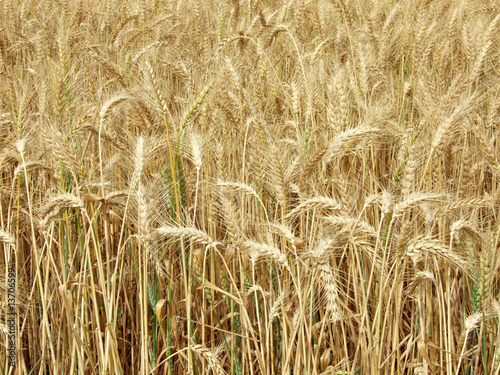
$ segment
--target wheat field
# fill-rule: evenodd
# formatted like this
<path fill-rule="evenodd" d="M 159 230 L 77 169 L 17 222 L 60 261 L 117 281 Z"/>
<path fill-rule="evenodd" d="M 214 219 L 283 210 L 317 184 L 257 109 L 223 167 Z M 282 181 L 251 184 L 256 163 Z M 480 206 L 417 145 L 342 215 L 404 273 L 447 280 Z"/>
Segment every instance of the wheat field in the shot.
<path fill-rule="evenodd" d="M 498 223 L 500 160 L 500 6 L 493 0 L 105 0 L 0 0 L 0 230 L 1 374 L 147 374 L 234 375 L 500 374 L 500 227 Z"/>

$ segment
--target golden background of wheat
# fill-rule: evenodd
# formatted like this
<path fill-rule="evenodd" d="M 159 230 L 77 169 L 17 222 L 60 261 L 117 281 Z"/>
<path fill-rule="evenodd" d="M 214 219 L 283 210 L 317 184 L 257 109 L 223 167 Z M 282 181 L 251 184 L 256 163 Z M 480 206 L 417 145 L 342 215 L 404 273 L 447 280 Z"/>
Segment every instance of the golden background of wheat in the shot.
<path fill-rule="evenodd" d="M 1 373 L 34 374 L 500 374 L 499 211 L 500 8 L 496 1 L 450 0 L 263 0 L 123 0 L 96 1 L 0 0 L 0 287 L 2 346 L 0 368 Z M 16 269 L 16 367 L 8 367 L 7 285 L 9 266 Z"/>

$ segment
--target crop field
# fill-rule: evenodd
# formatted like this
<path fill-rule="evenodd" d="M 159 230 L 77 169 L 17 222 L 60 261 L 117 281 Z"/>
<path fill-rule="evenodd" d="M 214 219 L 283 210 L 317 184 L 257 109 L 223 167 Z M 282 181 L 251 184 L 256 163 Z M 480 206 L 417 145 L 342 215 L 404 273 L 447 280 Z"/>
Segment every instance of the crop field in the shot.
<path fill-rule="evenodd" d="M 500 143 L 500 4 L 489 0 L 0 0 L 0 374 L 324 375 L 405 374 L 500 375 Z"/>

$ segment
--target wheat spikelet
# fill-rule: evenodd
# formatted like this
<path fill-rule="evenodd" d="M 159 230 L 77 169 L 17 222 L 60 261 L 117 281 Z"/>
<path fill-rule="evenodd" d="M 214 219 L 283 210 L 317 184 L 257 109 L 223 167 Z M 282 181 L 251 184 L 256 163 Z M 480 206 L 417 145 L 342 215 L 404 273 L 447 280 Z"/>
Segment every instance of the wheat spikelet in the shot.
<path fill-rule="evenodd" d="M 134 66 L 136 65 L 139 59 L 149 51 L 157 47 L 166 46 L 167 44 L 166 42 L 160 41 L 155 41 L 147 45 L 134 55 L 134 56 L 131 60 L 131 65 Z M 150 62 L 146 62 L 147 65 Z M 149 65 L 147 69 L 150 69 Z"/>
<path fill-rule="evenodd" d="M 202 137 L 200 134 L 192 132 L 190 137 L 191 153 L 192 160 L 194 164 L 197 171 L 198 172 L 200 171 L 203 163 L 202 152 L 203 144 Z"/>
<path fill-rule="evenodd" d="M 448 215 L 452 211 L 463 208 L 472 207 L 480 207 L 491 206 L 495 204 L 498 200 L 488 196 L 484 196 L 486 197 L 467 198 L 448 203 L 438 212 L 441 217 Z"/>
<path fill-rule="evenodd" d="M 15 246 L 15 240 L 13 236 L 8 232 L 4 230 L 0 229 L 0 241 L 6 244 L 11 246 Z"/>
<path fill-rule="evenodd" d="M 349 121 L 347 97 L 340 81 L 340 77 L 338 77 L 336 83 L 336 88 L 338 100 L 339 102 L 338 107 L 338 111 L 340 115 L 340 118 L 342 121 L 340 128 L 341 130 L 345 130 L 349 124 Z"/>
<path fill-rule="evenodd" d="M 383 193 L 377 193 L 369 195 L 365 198 L 364 205 L 363 204 L 364 209 L 365 209 L 375 204 L 379 206 L 379 208 L 381 208 L 384 200 Z"/>
<path fill-rule="evenodd" d="M 317 197 L 310 198 L 302 202 L 285 216 L 285 219 L 290 219 L 294 217 L 303 213 L 303 212 L 315 209 L 327 209 L 335 211 L 341 211 L 344 207 L 335 200 L 335 199 L 327 197 L 315 196 Z"/>
<path fill-rule="evenodd" d="M 127 17 L 115 28 L 110 37 L 110 40 L 111 44 L 119 45 L 119 40 L 117 44 L 117 42 L 120 32 L 124 29 L 126 25 L 132 21 L 136 20 L 138 17 L 138 15 L 131 15 Z"/>
<path fill-rule="evenodd" d="M 55 158 L 62 162 L 66 168 L 68 168 L 74 175 L 79 174 L 85 179 L 86 173 L 84 169 L 83 169 L 79 160 L 65 140 L 63 136 L 60 131 L 51 126 L 47 126 L 42 132 L 43 139 L 49 147 Z"/>
<path fill-rule="evenodd" d="M 472 46 L 473 46 L 469 29 L 470 28 L 469 23 L 466 19 L 463 24 L 462 39 L 463 47 L 465 51 L 466 58 L 468 63 L 472 63 L 473 61 L 473 53 Z"/>
<path fill-rule="evenodd" d="M 335 227 L 341 232 L 345 232 L 350 231 L 353 235 L 361 237 L 365 236 L 372 237 L 377 237 L 377 233 L 373 227 L 364 221 L 354 219 L 350 217 L 343 215 L 338 215 L 334 216 L 330 215 L 323 218 L 325 222 Z"/>
<path fill-rule="evenodd" d="M 480 234 L 478 228 L 464 218 L 461 219 L 456 221 L 451 224 L 450 229 L 450 238 L 453 239 L 458 238 L 458 233 L 463 231 L 470 235 L 475 239 L 479 240 L 480 238 Z"/>
<path fill-rule="evenodd" d="M 210 247 L 214 247 L 222 244 L 215 241 L 205 232 L 193 227 L 184 227 L 176 226 L 178 227 L 163 225 L 155 230 L 157 234 L 161 236 L 177 238 L 185 238 L 197 243 Z"/>
<path fill-rule="evenodd" d="M 483 313 L 479 312 L 468 316 L 467 317 L 464 322 L 464 326 L 466 333 L 466 334 L 476 329 L 483 318 Z"/>
<path fill-rule="evenodd" d="M 290 228 L 283 224 L 270 224 L 270 229 L 274 230 L 278 233 L 285 237 L 290 243 L 295 252 L 296 250 L 297 252 L 297 244 L 300 248 L 301 244 L 301 240 L 294 235 L 290 229 Z"/>
<path fill-rule="evenodd" d="M 183 80 L 184 80 L 190 89 L 192 93 L 196 93 L 196 87 L 195 83 L 192 78 L 192 75 L 191 75 L 183 62 L 178 63 L 178 62 L 175 63 L 171 62 L 167 62 L 163 64 L 170 69 L 169 70 L 177 75 Z"/>
<path fill-rule="evenodd" d="M 489 240 L 482 241 L 482 250 L 480 258 L 480 266 L 479 295 L 483 304 L 489 295 L 493 280 L 492 275 L 493 277 L 493 265 L 495 264 L 494 253 L 493 249 L 495 245 L 495 240 L 492 235 Z"/>
<path fill-rule="evenodd" d="M 403 176 L 401 184 L 402 186 L 401 191 L 401 195 L 406 198 L 411 192 L 418 166 L 418 163 L 416 159 L 416 150 L 414 144 L 408 152 L 408 158 L 404 169 Z"/>
<path fill-rule="evenodd" d="M 145 138 L 139 135 L 133 155 L 133 161 L 134 165 L 133 174 L 130 183 L 130 192 L 132 194 L 136 215 L 137 233 L 141 244 L 147 253 L 150 251 L 150 238 L 151 230 L 150 225 L 151 221 L 152 207 L 150 207 L 150 201 L 147 197 L 147 191 L 144 182 L 143 170 L 146 164 L 147 145 Z"/>
<path fill-rule="evenodd" d="M 26 169 L 26 172 L 37 169 L 40 169 L 49 171 L 50 169 L 40 161 L 29 161 L 22 164 L 18 165 L 14 171 L 14 174 L 12 180 L 15 181 L 19 176 L 23 174 Z"/>
<path fill-rule="evenodd" d="M 131 182 L 131 189 L 133 190 L 138 189 L 140 184 L 142 184 L 142 176 L 143 170 L 145 163 L 145 158 L 146 150 L 144 137 L 138 137 L 133 159 L 134 165 L 134 171 Z"/>
<path fill-rule="evenodd" d="M 255 284 L 253 285 L 247 289 L 246 294 L 246 296 L 247 298 L 251 296 L 251 294 L 258 292 L 259 292 L 263 295 L 265 294 L 263 288 L 259 285 L 255 285 Z"/>
<path fill-rule="evenodd" d="M 124 102 L 130 99 L 131 98 L 125 95 L 118 95 L 111 98 L 105 102 L 101 109 L 99 113 L 99 117 L 101 122 L 104 122 L 109 114 L 112 110 L 113 109 Z"/>
<path fill-rule="evenodd" d="M 200 260 L 198 256 L 193 256 L 192 261 L 193 272 L 196 278 L 201 285 L 207 281 L 204 277 L 202 268 Z M 205 296 L 211 305 L 214 305 L 215 301 L 214 295 L 214 291 L 212 289 L 208 288 L 204 288 L 203 291 Z M 199 255 L 203 255 L 202 251 Z"/>
<path fill-rule="evenodd" d="M 111 62 L 102 57 L 96 53 L 91 51 L 89 54 L 93 59 L 97 61 L 109 72 L 115 77 L 118 82 L 123 88 L 127 88 L 127 84 L 122 74 L 116 66 Z"/>
<path fill-rule="evenodd" d="M 311 260 L 312 264 L 319 264 L 328 263 L 330 258 L 331 254 L 330 250 L 336 249 L 343 245 L 341 237 L 337 234 L 328 238 L 320 238 L 317 243 L 313 248 L 309 248 L 302 256 L 305 260 Z"/>
<path fill-rule="evenodd" d="M 300 319 L 303 318 L 302 310 L 297 308 L 294 312 L 290 320 L 290 325 L 292 329 L 292 330 L 296 330 L 298 328 L 299 322 Z"/>
<path fill-rule="evenodd" d="M 235 204 L 233 204 L 229 198 L 222 194 L 221 197 L 222 209 L 224 220 L 226 226 L 229 231 L 231 240 L 231 244 L 237 247 L 240 246 L 245 238 L 245 223 L 242 221 L 241 212 Z"/>
<path fill-rule="evenodd" d="M 86 122 L 92 118 L 95 113 L 95 109 L 93 108 L 88 111 L 73 125 L 71 130 L 71 134 L 73 134 L 79 130 L 85 122 Z"/>
<path fill-rule="evenodd" d="M 269 183 L 268 185 L 271 190 L 276 192 L 277 195 L 280 202 L 283 206 L 286 206 L 286 202 L 289 191 L 290 174 L 287 171 L 283 162 L 283 159 L 286 159 L 286 150 L 277 147 L 273 145 L 268 153 L 270 158 L 272 158 L 270 163 L 268 164 L 269 168 L 267 170 L 268 179 Z"/>
<path fill-rule="evenodd" d="M 462 159 L 462 164 L 460 177 L 461 183 L 460 190 L 463 195 L 468 195 L 470 189 L 474 184 L 474 180 L 473 169 L 474 167 L 473 162 L 474 158 L 472 152 L 464 152 Z"/>
<path fill-rule="evenodd" d="M 243 94 L 241 82 L 239 75 L 236 70 L 230 58 L 226 57 L 225 60 L 229 74 L 230 79 L 237 94 L 240 99 L 242 94 Z"/>
<path fill-rule="evenodd" d="M 85 131 L 89 131 L 99 137 L 99 133 L 101 138 L 118 149 L 123 152 L 128 152 L 128 144 L 122 142 L 118 134 L 113 131 L 109 131 L 104 127 L 98 127 L 88 123 L 80 126 L 76 131 L 77 133 Z"/>
<path fill-rule="evenodd" d="M 280 25 L 277 25 L 271 30 L 270 35 L 268 38 L 267 43 L 266 43 L 264 48 L 268 48 L 274 41 L 279 34 L 283 32 L 286 32 L 287 30 L 286 26 L 282 24 L 278 24 Z"/>
<path fill-rule="evenodd" d="M 48 202 L 44 205 L 41 212 L 46 214 L 56 208 L 77 208 L 84 209 L 84 204 L 83 200 L 76 196 L 72 194 L 68 193 L 64 193 L 52 197 L 48 199 Z"/>
<path fill-rule="evenodd" d="M 337 279 L 329 263 L 331 255 L 330 251 L 340 245 L 338 236 L 333 236 L 326 239 L 320 239 L 315 247 L 304 254 L 304 257 L 311 260 L 311 267 L 321 275 L 321 284 L 326 296 L 326 309 L 334 322 L 343 319 L 339 309 L 339 299 Z"/>
<path fill-rule="evenodd" d="M 394 210 L 393 212 L 395 216 L 400 216 L 404 212 L 410 209 L 423 203 L 435 202 L 439 202 L 441 200 L 445 197 L 443 194 L 432 194 L 418 193 L 414 193 L 407 196 L 405 200 L 399 203 L 394 206 Z"/>
<path fill-rule="evenodd" d="M 316 150 L 316 151 L 307 161 L 302 170 L 299 181 L 299 186 L 302 191 L 305 190 L 307 179 L 308 177 L 312 172 L 315 167 L 323 157 L 328 149 L 325 147 L 321 147 Z"/>
<path fill-rule="evenodd" d="M 455 108 L 454 112 L 444 120 L 437 130 L 432 142 L 432 146 L 431 153 L 441 155 L 445 147 L 449 141 L 452 137 L 455 130 L 459 123 L 459 121 L 470 108 L 469 105 L 473 98 L 469 98 L 466 102 L 460 105 Z"/>
<path fill-rule="evenodd" d="M 491 106 L 488 114 L 487 129 L 490 133 L 491 133 L 495 132 L 493 131 L 498 128 L 498 112 L 500 108 L 500 100 L 496 98 L 496 100 L 492 106 Z"/>
<path fill-rule="evenodd" d="M 272 305 L 269 311 L 268 318 L 268 324 L 267 328 L 269 332 L 272 328 L 272 324 L 278 317 L 282 308 L 283 302 L 285 296 L 285 292 L 281 292 L 279 296 L 275 300 Z"/>
<path fill-rule="evenodd" d="M 214 374 L 220 375 L 224 375 L 226 374 L 219 358 L 213 351 L 200 345 L 196 344 L 191 346 L 191 349 L 197 353 L 201 357 L 199 358 L 207 361 L 209 366 L 209 371 L 212 370 Z"/>
<path fill-rule="evenodd" d="M 198 113 L 202 105 L 206 100 L 207 96 L 213 87 L 213 83 L 208 83 L 210 84 L 206 85 L 195 101 L 191 105 L 185 113 L 184 112 L 183 118 L 181 123 L 180 132 L 182 132 L 185 127 L 192 121 L 193 121 L 195 117 Z"/>
<path fill-rule="evenodd" d="M 436 281 L 434 273 L 428 270 L 423 270 L 415 273 L 415 274 L 412 278 L 408 286 L 407 292 L 409 293 L 413 293 L 418 286 L 423 286 L 420 284 L 427 282 L 436 283 Z"/>
<path fill-rule="evenodd" d="M 482 65 L 487 55 L 487 53 L 493 42 L 493 38 L 492 35 L 495 28 L 497 24 L 500 20 L 500 14 L 494 18 L 484 36 L 485 43 L 483 47 L 479 53 L 466 81 L 463 83 L 466 84 L 475 80 L 479 74 Z"/>
<path fill-rule="evenodd" d="M 318 268 L 321 278 L 323 287 L 325 291 L 327 301 L 326 306 L 327 313 L 329 313 L 333 322 L 342 321 L 342 315 L 339 308 L 339 298 L 338 285 L 335 276 L 331 267 L 327 264 L 319 264 Z"/>
<path fill-rule="evenodd" d="M 169 112 L 168 109 L 167 104 L 161 92 L 161 91 L 156 74 L 152 66 L 149 62 L 150 61 L 146 61 L 145 64 L 148 70 L 150 82 L 153 90 L 156 96 L 157 101 L 159 106 L 162 111 L 162 116 L 163 114 L 164 119 L 166 119 Z"/>
<path fill-rule="evenodd" d="M 368 91 L 368 81 L 369 83 L 368 77 L 366 59 L 365 55 L 364 46 L 360 43 L 358 43 L 357 49 L 358 57 L 357 62 L 359 67 L 360 73 L 361 71 L 359 82 L 360 80 L 361 92 L 363 95 L 367 95 Z"/>
<path fill-rule="evenodd" d="M 294 81 L 292 84 L 292 108 L 293 114 L 297 117 L 295 118 L 299 118 L 301 105 L 300 100 L 300 93 L 296 83 Z"/>
<path fill-rule="evenodd" d="M 109 193 L 104 197 L 94 194 L 90 193 L 82 196 L 82 202 L 99 202 L 104 203 L 108 206 L 116 206 L 125 207 L 126 203 L 125 201 L 128 196 L 127 192 L 121 191 L 116 191 Z"/>
<path fill-rule="evenodd" d="M 138 231 L 139 239 L 145 243 L 147 249 L 148 247 L 146 241 L 149 230 L 149 218 L 148 214 L 149 210 L 149 205 L 146 199 L 145 194 L 145 188 L 143 184 L 139 181 L 135 190 L 135 195 L 137 206 L 137 217 Z"/>
<path fill-rule="evenodd" d="M 250 195 L 255 197 L 260 203 L 261 201 L 259 196 L 257 193 L 254 188 L 246 184 L 237 182 L 227 182 L 219 180 L 216 185 L 223 187 L 236 191 L 240 192 L 246 195 Z"/>
<path fill-rule="evenodd" d="M 260 258 L 269 258 L 284 266 L 285 268 L 289 269 L 289 267 L 286 255 L 279 250 L 273 246 L 253 241 L 245 241 L 242 246 L 246 249 L 249 255 L 253 262 L 255 262 Z"/>
<path fill-rule="evenodd" d="M 37 220 L 34 218 L 43 233 L 46 233 L 48 226 L 55 218 L 59 216 L 61 208 L 77 208 L 86 214 L 86 211 L 83 200 L 76 196 L 72 194 L 68 193 L 63 193 L 49 198 L 47 203 L 41 207 L 40 212 L 41 219 Z"/>
<path fill-rule="evenodd" d="M 334 140 L 330 145 L 325 153 L 324 159 L 325 163 L 329 163 L 332 159 L 337 158 L 344 155 L 345 152 L 354 148 L 358 143 L 362 142 L 371 141 L 379 137 L 382 133 L 380 129 L 366 126 L 363 126 L 352 129 L 347 130 L 336 136 Z"/>
<path fill-rule="evenodd" d="M 406 254 L 412 259 L 414 263 L 418 263 L 424 255 L 429 254 L 444 259 L 462 271 L 469 274 L 471 273 L 470 266 L 465 260 L 456 253 L 452 252 L 448 248 L 438 241 L 430 239 L 419 239 L 411 242 L 406 250 Z"/>
<path fill-rule="evenodd" d="M 146 118 L 148 127 L 153 125 L 156 122 L 150 108 L 148 107 L 144 101 L 139 99 L 140 98 L 135 98 L 134 103 L 138 108 L 138 111 Z"/>
<path fill-rule="evenodd" d="M 486 139 L 485 134 L 485 130 L 477 128 L 474 133 L 482 148 L 485 157 L 492 167 L 498 171 L 500 168 L 500 162 L 498 161 L 497 154 L 494 149 L 490 142 Z"/>

